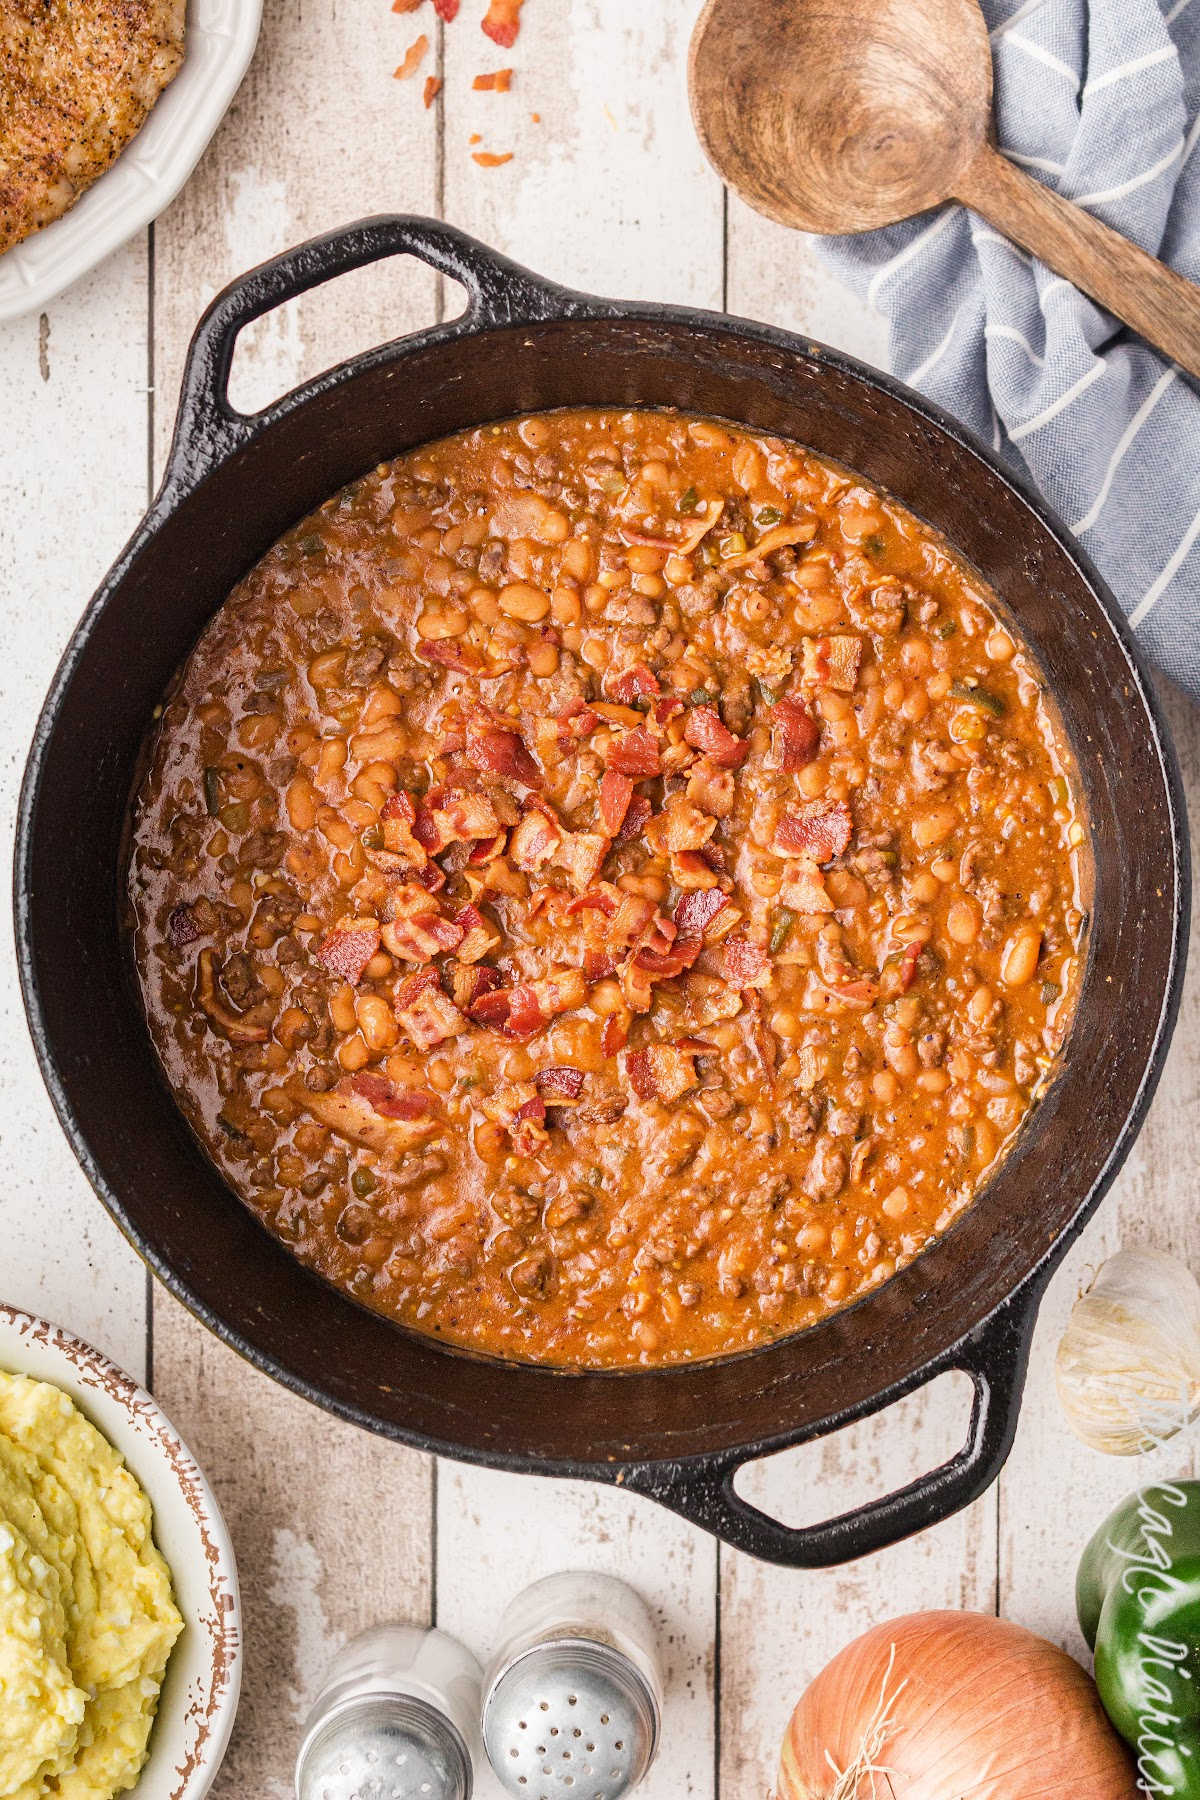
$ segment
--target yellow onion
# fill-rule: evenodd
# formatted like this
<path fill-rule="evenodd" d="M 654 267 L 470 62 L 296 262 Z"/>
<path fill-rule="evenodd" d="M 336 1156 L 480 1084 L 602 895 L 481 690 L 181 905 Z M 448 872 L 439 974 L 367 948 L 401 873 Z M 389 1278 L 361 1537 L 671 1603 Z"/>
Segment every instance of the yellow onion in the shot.
<path fill-rule="evenodd" d="M 1023 1628 L 989 1615 L 931 1610 L 874 1627 L 837 1655 L 809 1686 L 794 1710 L 784 1738 L 776 1800 L 1137 1800 L 1132 1759 L 1102 1711 L 1092 1680 L 1066 1652 Z"/>

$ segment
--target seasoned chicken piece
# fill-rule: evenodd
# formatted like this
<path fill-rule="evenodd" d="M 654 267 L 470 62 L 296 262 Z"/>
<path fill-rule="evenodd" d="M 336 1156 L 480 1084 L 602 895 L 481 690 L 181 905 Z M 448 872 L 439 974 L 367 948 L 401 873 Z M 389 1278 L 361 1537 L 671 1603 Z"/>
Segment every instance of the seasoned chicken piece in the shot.
<path fill-rule="evenodd" d="M 138 131 L 159 96 L 177 72 L 183 58 L 185 0 L 0 0 L 0 253 L 64 213 L 88 186 L 107 170 Z"/>

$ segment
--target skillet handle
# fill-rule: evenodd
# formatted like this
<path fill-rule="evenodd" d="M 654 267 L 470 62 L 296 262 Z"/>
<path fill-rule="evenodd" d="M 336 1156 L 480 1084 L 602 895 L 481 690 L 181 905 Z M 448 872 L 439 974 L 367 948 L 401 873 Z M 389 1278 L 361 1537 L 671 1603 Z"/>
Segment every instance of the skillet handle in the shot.
<path fill-rule="evenodd" d="M 229 403 L 228 381 L 238 334 L 251 320 L 343 273 L 395 255 L 410 255 L 462 285 L 469 299 L 465 313 L 444 325 L 430 328 L 450 338 L 485 327 L 532 322 L 582 309 L 583 299 L 539 277 L 445 222 L 414 215 L 379 215 L 308 241 L 234 279 L 213 301 L 199 323 L 189 348 L 166 481 L 171 485 L 195 486 L 223 459 L 245 446 L 276 410 L 321 387 L 323 375 L 254 416 L 243 415 Z"/>
<path fill-rule="evenodd" d="M 967 1444 L 954 1458 L 897 1491 L 830 1520 L 800 1528 L 787 1527 L 741 1497 L 734 1491 L 734 1477 L 748 1457 L 718 1458 L 698 1466 L 693 1462 L 639 1464 L 623 1469 L 616 1477 L 620 1484 L 651 1497 L 744 1552 L 770 1562 L 800 1568 L 828 1567 L 866 1556 L 945 1519 L 973 1501 L 995 1480 L 1009 1453 L 1017 1424 L 1037 1303 L 1037 1295 L 1012 1300 L 925 1377 L 958 1368 L 970 1375 L 975 1388 Z"/>

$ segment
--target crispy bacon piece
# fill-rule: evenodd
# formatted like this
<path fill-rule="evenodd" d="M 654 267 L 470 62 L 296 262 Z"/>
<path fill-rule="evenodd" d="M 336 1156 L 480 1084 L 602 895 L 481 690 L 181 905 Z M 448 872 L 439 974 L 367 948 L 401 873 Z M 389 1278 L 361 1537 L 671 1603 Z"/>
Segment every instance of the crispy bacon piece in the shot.
<path fill-rule="evenodd" d="M 765 947 L 745 939 L 731 939 L 724 944 L 724 971 L 726 979 L 738 989 L 759 988 L 768 985 L 771 973 L 771 962 Z"/>
<path fill-rule="evenodd" d="M 429 853 L 427 847 L 416 834 L 418 810 L 410 795 L 402 790 L 388 796 L 380 815 L 381 832 L 384 850 L 391 855 L 401 857 L 415 870 L 423 869 L 427 865 Z M 425 838 L 430 839 L 432 835 L 432 822 L 426 812 L 422 821 Z"/>
<path fill-rule="evenodd" d="M 709 755 L 702 755 L 689 769 L 686 793 L 687 800 L 715 819 L 727 818 L 732 814 L 735 796 L 735 779 L 731 770 L 720 766 Z"/>
<path fill-rule="evenodd" d="M 582 968 L 588 982 L 597 982 L 610 976 L 616 971 L 617 959 L 611 955 L 596 949 L 584 948 Z"/>
<path fill-rule="evenodd" d="M 618 953 L 640 945 L 652 934 L 656 911 L 654 903 L 643 896 L 618 890 L 620 897 L 612 917 L 607 940 L 609 947 Z"/>
<path fill-rule="evenodd" d="M 670 854 L 671 877 L 677 886 L 686 890 L 700 890 L 711 889 L 719 885 L 719 876 L 702 850 L 686 849 Z"/>
<path fill-rule="evenodd" d="M 649 1011 L 653 1001 L 653 976 L 648 970 L 638 965 L 636 959 L 630 958 L 620 970 L 618 978 L 626 1004 L 631 1012 L 641 1014 Z"/>
<path fill-rule="evenodd" d="M 391 1080 L 375 1072 L 361 1071 L 351 1077 L 348 1083 L 349 1090 L 367 1100 L 374 1110 L 383 1117 L 402 1120 L 415 1119 L 433 1111 L 435 1103 L 432 1095 L 421 1090 L 398 1089 Z"/>
<path fill-rule="evenodd" d="M 669 948 L 663 949 L 648 946 L 635 951 L 633 959 L 634 966 L 657 980 L 673 979 L 694 964 L 703 947 L 702 939 L 698 936 L 680 934 Z"/>
<path fill-rule="evenodd" d="M 783 907 L 800 914 L 824 914 L 836 910 L 834 901 L 827 891 L 824 879 L 816 863 L 808 858 L 788 863 L 780 888 L 778 898 Z"/>
<path fill-rule="evenodd" d="M 653 700 L 651 708 L 652 717 L 658 726 L 664 727 L 674 718 L 682 714 L 684 710 L 683 702 L 673 695 L 660 695 Z"/>
<path fill-rule="evenodd" d="M 499 947 L 501 940 L 499 934 L 493 931 L 477 907 L 469 903 L 456 914 L 452 923 L 463 934 L 456 947 L 457 958 L 461 963 L 470 964 L 476 963 Z"/>
<path fill-rule="evenodd" d="M 628 1035 L 628 1022 L 616 1013 L 606 1016 L 601 1035 L 601 1051 L 604 1056 L 610 1058 L 616 1056 L 625 1045 Z"/>
<path fill-rule="evenodd" d="M 771 708 L 773 750 L 778 767 L 784 772 L 795 772 L 813 760 L 818 753 L 821 728 L 803 703 L 785 696 Z"/>
<path fill-rule="evenodd" d="M 808 858 L 819 864 L 827 863 L 844 853 L 852 835 L 853 823 L 849 808 L 844 801 L 813 801 L 785 811 L 777 824 L 771 847 L 778 856 Z"/>
<path fill-rule="evenodd" d="M 546 1102 L 538 1095 L 520 1105 L 509 1130 L 515 1155 L 534 1158 L 549 1140 L 546 1124 Z"/>
<path fill-rule="evenodd" d="M 564 834 L 557 856 L 558 864 L 566 871 L 569 881 L 577 893 L 583 893 L 597 878 L 609 851 L 611 840 L 601 833 L 581 831 Z"/>
<path fill-rule="evenodd" d="M 447 1039 L 458 1035 L 468 1027 L 468 1020 L 443 991 L 436 971 L 429 968 L 408 976 L 396 992 L 394 1006 L 398 1022 L 418 1050 L 427 1050 Z"/>
<path fill-rule="evenodd" d="M 356 985 L 361 981 L 367 965 L 380 948 L 381 932 L 378 921 L 370 919 L 340 921 L 323 939 L 316 952 L 316 957 L 327 969 L 352 985 Z"/>
<path fill-rule="evenodd" d="M 633 796 L 634 786 L 632 779 L 610 768 L 606 770 L 601 780 L 600 797 L 600 822 L 609 837 L 616 838 L 620 832 Z"/>
<path fill-rule="evenodd" d="M 622 843 L 632 841 L 640 837 L 653 814 L 652 804 L 647 797 L 635 793 L 631 801 L 617 836 L 617 841 Z"/>
<path fill-rule="evenodd" d="M 337 1089 L 322 1093 L 303 1092 L 301 1104 L 317 1120 L 338 1135 L 382 1155 L 398 1155 L 429 1138 L 439 1128 L 433 1096 L 417 1091 L 398 1090 L 383 1077 L 364 1072 L 340 1083 Z"/>
<path fill-rule="evenodd" d="M 588 735 L 598 727 L 601 717 L 584 701 L 577 696 L 571 699 L 557 716 L 557 723 L 560 735 L 580 739 Z"/>
<path fill-rule="evenodd" d="M 718 887 L 705 890 L 694 890 L 683 894 L 676 906 L 673 917 L 681 936 L 702 937 L 706 929 L 721 910 L 729 904 L 727 897 Z"/>
<path fill-rule="evenodd" d="M 468 790 L 455 790 L 446 793 L 439 804 L 430 807 L 432 824 L 439 837 L 439 849 L 457 842 L 473 842 L 493 839 L 503 828 L 492 801 L 485 795 Z"/>
<path fill-rule="evenodd" d="M 411 827 L 413 838 L 429 854 L 434 854 L 443 847 L 429 807 L 434 793 L 431 789 L 431 794 L 426 796 L 426 801 L 415 805 Z M 444 790 L 437 790 L 439 802 Z"/>
<path fill-rule="evenodd" d="M 583 1071 L 566 1065 L 555 1065 L 539 1071 L 533 1078 L 542 1096 L 548 1095 L 573 1101 L 579 1098 L 584 1085 L 585 1076 Z"/>
<path fill-rule="evenodd" d="M 477 74 L 473 79 L 472 86 L 475 91 L 509 92 L 513 71 L 510 67 L 499 70 Z"/>
<path fill-rule="evenodd" d="M 697 1085 L 698 1079 L 695 1068 L 695 1051 L 678 1045 L 652 1044 L 642 1050 L 627 1052 L 625 1059 L 625 1072 L 630 1085 L 638 1098 L 643 1100 L 654 1099 L 669 1103 L 678 1099 Z"/>
<path fill-rule="evenodd" d="M 468 964 L 459 959 L 444 966 L 449 979 L 452 999 L 459 1010 L 471 1014 L 475 1003 L 484 995 L 500 986 L 500 976 L 496 970 L 485 964 Z"/>
<path fill-rule="evenodd" d="M 636 527 L 625 525 L 619 526 L 619 532 L 625 544 L 646 546 L 682 555 L 689 555 L 715 525 L 723 513 L 725 503 L 714 498 L 698 509 L 677 538 L 661 533 L 648 533 Z"/>
<path fill-rule="evenodd" d="M 416 71 L 429 47 L 428 37 L 422 33 L 409 47 L 399 66 L 393 72 L 395 79 L 401 80 L 410 78 Z"/>
<path fill-rule="evenodd" d="M 914 942 L 907 946 L 901 958 L 899 968 L 899 984 L 901 992 L 906 992 L 912 985 L 915 978 L 917 963 L 924 947 L 921 942 Z"/>
<path fill-rule="evenodd" d="M 563 841 L 563 833 L 557 821 L 549 812 L 533 806 L 524 815 L 513 830 L 509 842 L 509 857 L 518 868 L 528 871 L 537 869 L 553 858 Z"/>
<path fill-rule="evenodd" d="M 437 956 L 458 948 L 463 938 L 465 928 L 442 916 L 431 897 L 421 885 L 407 884 L 396 889 L 391 901 L 394 916 L 382 926 L 380 934 L 384 946 L 390 954 L 404 961 L 427 963 Z"/>
<path fill-rule="evenodd" d="M 660 751 L 657 741 L 646 727 L 640 726 L 624 733 L 610 742 L 605 757 L 606 767 L 619 774 L 640 778 L 658 775 L 661 771 Z"/>
<path fill-rule="evenodd" d="M 658 679 L 645 663 L 637 663 L 604 685 L 608 698 L 625 705 L 631 705 L 637 698 L 656 696 L 662 691 Z"/>
<path fill-rule="evenodd" d="M 684 738 L 687 743 L 709 756 L 718 767 L 735 768 L 741 765 L 749 751 L 749 742 L 735 735 L 726 728 L 715 708 L 706 705 L 689 708 L 684 727 Z"/>
<path fill-rule="evenodd" d="M 541 783 L 541 774 L 523 739 L 513 726 L 495 719 L 484 713 L 475 713 L 467 720 L 465 749 L 468 760 L 480 769 L 513 779 L 528 787 L 538 787 Z"/>
<path fill-rule="evenodd" d="M 473 646 L 454 639 L 437 640 L 417 640 L 416 651 L 418 656 L 459 673 L 468 674 L 477 674 L 485 668 L 483 656 Z M 431 80 L 437 84 L 425 102 L 426 106 L 430 105 L 442 85 L 439 77 L 428 77 L 426 83 L 427 94 Z"/>
<path fill-rule="evenodd" d="M 852 692 L 856 685 L 863 647 L 861 638 L 847 634 L 815 639 L 806 637 L 803 641 L 803 660 L 802 679 L 806 685 L 829 686 L 844 692 Z"/>
<path fill-rule="evenodd" d="M 697 851 L 703 849 L 715 832 L 717 820 L 702 811 L 686 798 L 673 800 L 664 811 L 663 848 L 670 854 L 682 851 Z"/>
<path fill-rule="evenodd" d="M 509 1020 L 511 992 L 510 988 L 501 987 L 482 992 L 473 999 L 469 1007 L 470 1017 L 478 1024 L 493 1029 L 500 1030 L 505 1028 Z"/>
<path fill-rule="evenodd" d="M 489 0 L 487 11 L 481 25 L 484 34 L 500 47 L 509 48 L 515 43 L 519 30 L 522 0 Z M 458 0 L 453 0 L 456 11 Z"/>
<path fill-rule="evenodd" d="M 507 832 L 502 830 L 494 836 L 478 840 L 473 845 L 468 856 L 469 864 L 478 866 L 492 861 L 504 851 L 507 840 Z"/>

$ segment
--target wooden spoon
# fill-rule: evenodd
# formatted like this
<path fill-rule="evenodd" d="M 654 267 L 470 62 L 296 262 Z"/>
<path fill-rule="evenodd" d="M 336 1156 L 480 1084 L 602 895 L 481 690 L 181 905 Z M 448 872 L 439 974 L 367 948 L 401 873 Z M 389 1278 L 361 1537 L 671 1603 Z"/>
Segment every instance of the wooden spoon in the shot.
<path fill-rule="evenodd" d="M 891 224 L 953 199 L 966 204 L 1193 374 L 1200 375 L 1200 289 L 1005 159 L 991 143 L 992 67 L 988 34 L 977 0 L 708 0 L 690 42 L 689 84 L 693 116 L 702 145 L 723 180 L 751 206 L 786 225 L 821 234 L 856 233 Z"/>

